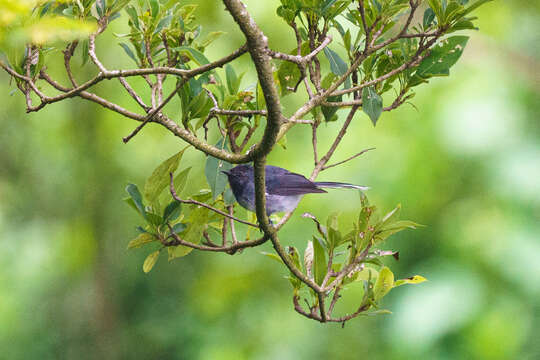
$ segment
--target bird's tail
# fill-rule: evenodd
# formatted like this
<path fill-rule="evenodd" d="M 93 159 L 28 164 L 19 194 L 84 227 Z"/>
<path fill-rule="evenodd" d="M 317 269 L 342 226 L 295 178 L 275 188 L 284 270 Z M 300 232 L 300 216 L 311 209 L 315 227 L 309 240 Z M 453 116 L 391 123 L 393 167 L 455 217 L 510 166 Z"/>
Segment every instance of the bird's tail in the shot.
<path fill-rule="evenodd" d="M 369 187 L 356 185 L 347 183 L 333 182 L 315 182 L 315 185 L 319 187 L 332 188 L 349 188 L 362 190 L 364 191 L 369 189 Z"/>

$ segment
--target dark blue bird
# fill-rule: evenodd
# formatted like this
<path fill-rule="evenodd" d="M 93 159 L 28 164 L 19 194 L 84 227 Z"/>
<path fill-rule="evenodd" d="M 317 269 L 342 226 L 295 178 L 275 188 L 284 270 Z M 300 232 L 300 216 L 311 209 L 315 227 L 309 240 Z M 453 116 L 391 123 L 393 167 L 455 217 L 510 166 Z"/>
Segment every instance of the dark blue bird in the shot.
<path fill-rule="evenodd" d="M 367 187 L 345 183 L 333 182 L 313 182 L 303 176 L 279 167 L 267 165 L 265 169 L 266 199 L 266 211 L 268 215 L 278 212 L 286 212 L 291 211 L 297 206 L 303 195 L 310 193 L 327 193 L 322 188 L 350 188 L 363 190 L 367 190 Z M 253 167 L 251 165 L 243 164 L 235 167 L 228 171 L 222 171 L 227 175 L 231 189 L 236 199 L 241 206 L 251 211 L 255 212 L 255 198 L 254 175 Z"/>

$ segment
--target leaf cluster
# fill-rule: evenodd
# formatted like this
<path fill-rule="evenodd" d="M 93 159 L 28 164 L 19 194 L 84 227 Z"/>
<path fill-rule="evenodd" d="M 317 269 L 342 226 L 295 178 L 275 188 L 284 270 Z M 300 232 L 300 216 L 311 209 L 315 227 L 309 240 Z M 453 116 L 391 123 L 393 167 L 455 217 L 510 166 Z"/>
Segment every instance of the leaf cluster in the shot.
<path fill-rule="evenodd" d="M 406 229 L 415 229 L 422 226 L 409 220 L 399 220 L 401 204 L 381 217 L 378 213 L 375 206 L 370 205 L 365 194 L 360 193 L 361 201 L 361 209 L 352 227 L 346 230 L 339 226 L 338 213 L 331 214 L 323 225 L 313 214 L 306 213 L 302 216 L 312 219 L 316 227 L 316 232 L 307 243 L 301 263 L 298 250 L 292 246 L 288 248 L 288 255 L 293 263 L 308 277 L 324 288 L 328 288 L 328 292 L 339 293 L 352 284 L 361 282 L 363 286 L 363 296 L 359 305 L 364 315 L 386 313 L 379 309 L 379 302 L 392 288 L 405 284 L 414 284 L 426 281 L 424 277 L 417 275 L 410 278 L 399 280 L 394 280 L 394 273 L 383 263 L 383 258 L 390 256 L 398 261 L 399 257 L 399 252 L 378 249 L 388 237 Z M 287 277 L 293 287 L 293 295 L 297 298 L 306 287 L 299 279 L 292 274 Z M 316 293 L 311 290 L 303 295 L 309 296 L 310 310 L 319 306 L 319 299 Z M 264 254 L 282 263 L 280 258 L 274 254 Z"/>

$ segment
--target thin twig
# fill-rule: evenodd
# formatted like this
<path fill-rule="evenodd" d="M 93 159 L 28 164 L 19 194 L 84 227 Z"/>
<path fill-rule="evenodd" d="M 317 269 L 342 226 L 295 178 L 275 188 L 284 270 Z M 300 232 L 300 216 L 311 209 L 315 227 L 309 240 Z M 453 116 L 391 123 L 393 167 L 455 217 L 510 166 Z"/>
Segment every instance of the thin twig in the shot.
<path fill-rule="evenodd" d="M 202 245 L 188 242 L 180 238 L 173 230 L 172 226 L 167 223 L 171 234 L 169 235 L 175 240 L 167 242 L 163 241 L 162 244 L 167 247 L 176 246 L 184 246 L 204 251 L 217 252 L 222 252 L 227 253 L 232 255 L 238 251 L 238 250 L 250 247 L 256 247 L 266 242 L 268 238 L 264 236 L 256 240 L 250 241 L 238 242 L 238 243 L 223 247 L 215 246 Z"/>
<path fill-rule="evenodd" d="M 155 115 L 163 109 L 167 103 L 171 101 L 177 93 L 180 88 L 184 85 L 186 81 L 185 79 L 181 79 L 175 88 L 165 100 L 156 108 L 151 111 L 146 117 L 143 122 L 139 125 L 127 136 L 122 139 L 125 144 L 138 133 L 147 123 L 152 121 Z"/>
<path fill-rule="evenodd" d="M 231 233 L 232 243 L 234 244 L 238 243 L 235 227 L 233 219 L 229 217 L 227 220 L 228 220 L 231 231 Z M 234 208 L 233 205 L 229 205 L 228 207 L 227 205 L 228 212 L 230 216 L 233 216 L 234 212 Z"/>
<path fill-rule="evenodd" d="M 256 228 L 260 227 L 256 224 L 240 219 L 213 207 L 207 204 L 192 199 L 184 200 L 178 197 L 174 188 L 174 177 L 173 173 L 170 173 L 170 192 L 173 198 L 181 203 L 192 204 L 204 207 L 221 215 L 246 225 L 248 225 Z"/>
<path fill-rule="evenodd" d="M 317 56 L 332 40 L 332 36 L 327 36 L 321 43 L 319 46 L 314 49 L 308 54 L 305 56 L 301 56 L 300 54 L 296 55 L 292 55 L 274 51 L 268 50 L 270 56 L 276 59 L 284 60 L 298 64 L 307 64 Z"/>
<path fill-rule="evenodd" d="M 373 150 L 376 148 L 374 147 L 370 148 L 368 148 L 363 150 L 356 154 L 344 160 L 330 165 L 324 166 L 321 169 L 321 171 L 323 171 L 333 167 L 337 166 L 354 159 L 360 156 L 368 151 Z"/>

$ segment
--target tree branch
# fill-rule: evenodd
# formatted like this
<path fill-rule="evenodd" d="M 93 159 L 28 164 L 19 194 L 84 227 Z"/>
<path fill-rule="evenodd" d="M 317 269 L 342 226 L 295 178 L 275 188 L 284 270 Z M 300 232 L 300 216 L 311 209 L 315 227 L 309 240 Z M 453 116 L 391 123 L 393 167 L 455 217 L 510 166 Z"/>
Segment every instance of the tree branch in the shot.
<path fill-rule="evenodd" d="M 182 203 L 198 205 L 206 208 L 227 218 L 234 220 L 240 223 L 254 227 L 258 228 L 260 227 L 256 224 L 240 219 L 222 211 L 211 206 L 207 204 L 192 199 L 184 200 L 178 197 L 174 188 L 174 177 L 173 173 L 170 173 L 170 192 L 173 198 L 178 201 Z"/>

